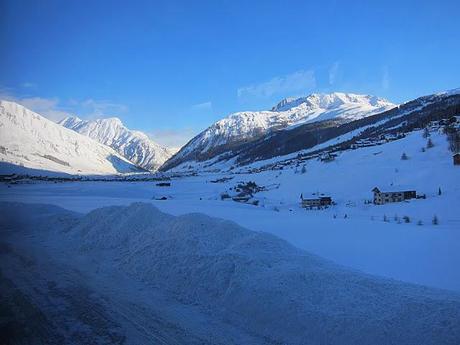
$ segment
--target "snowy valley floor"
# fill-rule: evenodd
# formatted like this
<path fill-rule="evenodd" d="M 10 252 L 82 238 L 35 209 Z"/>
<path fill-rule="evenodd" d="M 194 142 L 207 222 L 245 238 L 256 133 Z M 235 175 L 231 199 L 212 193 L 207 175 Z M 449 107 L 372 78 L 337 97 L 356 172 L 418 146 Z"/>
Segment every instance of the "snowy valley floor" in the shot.
<path fill-rule="evenodd" d="M 251 230 L 268 232 L 286 240 L 297 247 L 331 260 L 342 265 L 368 273 L 413 283 L 451 290 L 460 291 L 460 218 L 460 213 L 455 211 L 460 203 L 446 205 L 453 210 L 449 221 L 440 214 L 440 225 L 434 226 L 430 223 L 431 214 L 424 214 L 425 205 L 433 200 L 415 200 L 408 203 L 381 206 L 367 205 L 354 207 L 338 206 L 325 210 L 304 211 L 295 204 L 289 205 L 278 205 L 279 213 L 269 206 L 262 207 L 221 200 L 218 196 L 224 187 L 220 184 L 206 183 L 203 188 L 203 178 L 197 177 L 172 182 L 173 186 L 168 189 L 157 187 L 152 183 L 91 182 L 57 184 L 43 183 L 10 186 L 0 185 L 0 200 L 33 203 L 44 203 L 57 205 L 70 210 L 85 213 L 102 206 L 121 205 L 128 205 L 133 202 L 149 202 L 165 212 L 176 215 L 198 212 L 233 221 Z M 392 218 L 396 212 L 401 218 L 405 213 L 412 218 L 411 224 L 399 223 Z M 173 199 L 162 201 L 152 200 L 153 196 L 171 195 Z M 416 213 L 427 219 L 422 226 L 417 225 Z M 384 213 L 388 215 L 389 222 L 383 222 Z M 246 180 L 254 177 L 247 175 Z M 242 179 L 239 175 L 236 179 Z"/>

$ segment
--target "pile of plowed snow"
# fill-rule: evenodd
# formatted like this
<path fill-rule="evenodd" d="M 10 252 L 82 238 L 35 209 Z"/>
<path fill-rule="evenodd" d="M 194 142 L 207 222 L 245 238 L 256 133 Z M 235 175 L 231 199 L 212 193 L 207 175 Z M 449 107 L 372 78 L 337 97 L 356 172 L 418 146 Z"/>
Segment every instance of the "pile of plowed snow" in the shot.
<path fill-rule="evenodd" d="M 458 344 L 460 337 L 460 296 L 452 293 L 375 277 L 347 269 L 298 249 L 269 234 L 252 232 L 233 223 L 198 214 L 192 214 L 176 217 L 161 212 L 150 204 L 137 203 L 129 206 L 116 206 L 97 209 L 84 216 L 74 215 L 73 219 L 67 214 L 64 221 L 59 224 L 53 216 L 52 225 L 61 224 L 62 233 L 73 239 L 84 255 L 98 255 L 127 273 L 134 279 L 141 280 L 170 294 L 182 302 L 202 306 L 204 311 L 266 339 L 266 343 L 301 344 Z M 33 212 L 33 206 L 23 206 L 23 212 Z"/>

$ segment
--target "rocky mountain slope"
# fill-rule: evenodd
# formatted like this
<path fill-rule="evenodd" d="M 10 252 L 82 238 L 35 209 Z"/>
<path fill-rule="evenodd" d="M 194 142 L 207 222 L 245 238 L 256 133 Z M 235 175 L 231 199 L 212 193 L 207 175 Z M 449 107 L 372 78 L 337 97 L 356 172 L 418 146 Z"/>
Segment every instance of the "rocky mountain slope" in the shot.
<path fill-rule="evenodd" d="M 306 97 L 284 99 L 269 111 L 243 112 L 235 113 L 215 123 L 194 138 L 169 160 L 165 164 L 163 169 L 168 169 L 189 160 L 206 160 L 234 149 L 245 143 L 251 142 L 268 134 L 300 125 L 330 119 L 338 119 L 347 122 L 359 119 L 394 108 L 395 105 L 381 98 L 373 96 L 342 93 L 332 93 L 330 94 L 313 94 Z"/>
<path fill-rule="evenodd" d="M 172 152 L 168 149 L 154 142 L 143 132 L 130 130 L 124 126 L 120 119 L 116 118 L 112 118 L 92 120 L 82 120 L 77 117 L 68 117 L 58 122 L 63 126 L 95 140 L 112 148 L 125 158 L 137 165 L 147 170 L 156 171 L 166 160 L 172 156 Z"/>
<path fill-rule="evenodd" d="M 101 144 L 85 136 L 63 127 L 35 113 L 16 103 L 7 101 L 0 101 L 0 171 L 10 173 L 14 166 L 17 170 L 21 167 L 42 170 L 48 172 L 61 172 L 71 174 L 110 174 L 143 171 L 139 167 L 122 157 L 109 147 Z"/>

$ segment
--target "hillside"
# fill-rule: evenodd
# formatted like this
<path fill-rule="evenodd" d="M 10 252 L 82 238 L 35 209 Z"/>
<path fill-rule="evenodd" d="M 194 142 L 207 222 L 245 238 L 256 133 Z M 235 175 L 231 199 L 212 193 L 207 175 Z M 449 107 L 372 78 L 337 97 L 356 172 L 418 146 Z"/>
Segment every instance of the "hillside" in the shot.
<path fill-rule="evenodd" d="M 35 169 L 36 173 L 45 175 L 54 172 L 83 175 L 82 174 L 92 175 L 124 173 L 143 171 L 141 169 L 118 154 L 114 150 L 91 139 L 59 125 L 13 102 L 0 101 L 0 160 L 2 173 L 10 173 Z"/>
<path fill-rule="evenodd" d="M 239 143 L 230 148 L 228 147 L 218 155 L 211 159 L 198 156 L 193 159 L 182 161 L 172 159 L 165 163 L 161 170 L 175 169 L 180 171 L 191 166 L 210 167 L 220 165 L 228 160 L 227 168 L 249 164 L 255 161 L 275 159 L 283 160 L 283 156 L 320 154 L 321 152 L 338 151 L 349 149 L 357 142 L 365 140 L 377 142 L 382 137 L 394 137 L 417 128 L 421 128 L 431 121 L 445 119 L 460 113 L 460 93 L 455 90 L 448 92 L 421 97 L 403 104 L 392 109 L 350 121 L 341 117 L 337 117 L 326 120 L 303 124 L 267 134 L 251 142 Z"/>
<path fill-rule="evenodd" d="M 150 171 L 156 171 L 166 160 L 172 156 L 172 152 L 151 140 L 147 135 L 139 131 L 130 130 L 124 126 L 120 119 L 116 118 L 112 118 L 92 120 L 82 120 L 76 117 L 68 117 L 58 122 L 63 126 L 95 140 L 102 144 L 109 146 L 122 156 L 136 165 Z"/>
<path fill-rule="evenodd" d="M 304 97 L 293 99 L 285 99 L 269 111 L 243 112 L 235 113 L 215 123 L 195 137 L 162 166 L 162 170 L 167 170 L 182 163 L 195 160 L 200 161 L 211 159 L 216 156 L 242 147 L 246 143 L 251 143 L 256 140 L 272 133 L 304 124 L 330 119 L 336 119 L 345 122 L 363 118 L 395 107 L 395 105 L 383 99 L 374 96 L 340 93 L 314 94 Z"/>

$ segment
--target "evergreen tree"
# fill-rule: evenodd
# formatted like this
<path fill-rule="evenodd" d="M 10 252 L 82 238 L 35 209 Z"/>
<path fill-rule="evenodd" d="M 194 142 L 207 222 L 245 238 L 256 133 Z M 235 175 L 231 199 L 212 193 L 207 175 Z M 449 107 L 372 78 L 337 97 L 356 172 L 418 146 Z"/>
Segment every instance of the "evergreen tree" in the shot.
<path fill-rule="evenodd" d="M 438 189 L 438 195 L 441 195 L 442 193 L 440 186 Z"/>
<path fill-rule="evenodd" d="M 438 219 L 436 215 L 435 214 L 432 220 L 432 224 L 434 225 L 438 225 L 439 223 Z"/>
<path fill-rule="evenodd" d="M 431 148 L 434 147 L 434 143 L 432 142 L 431 138 L 428 138 L 427 144 L 427 148 Z"/>
<path fill-rule="evenodd" d="M 425 138 L 425 139 L 429 137 L 430 137 L 430 135 L 429 131 L 427 127 L 425 127 L 423 133 L 423 138 Z"/>

